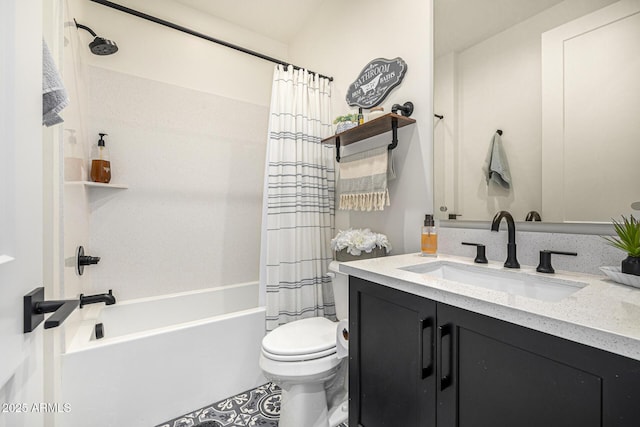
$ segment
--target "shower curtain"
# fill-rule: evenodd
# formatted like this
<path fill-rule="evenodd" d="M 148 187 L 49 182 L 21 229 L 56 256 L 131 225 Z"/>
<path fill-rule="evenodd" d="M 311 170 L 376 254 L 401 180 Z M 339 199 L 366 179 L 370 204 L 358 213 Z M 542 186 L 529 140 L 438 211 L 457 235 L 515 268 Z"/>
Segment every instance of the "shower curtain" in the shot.
<path fill-rule="evenodd" d="M 330 104 L 330 81 L 305 71 L 277 65 L 274 71 L 265 175 L 260 282 L 266 307 L 266 330 L 270 331 L 282 324 L 302 318 L 323 316 L 335 320 L 335 309 L 330 279 L 327 274 L 332 255 L 329 244 L 334 232 L 335 203 L 334 198 L 335 177 L 334 148 L 321 144 L 321 139 L 332 134 Z"/>

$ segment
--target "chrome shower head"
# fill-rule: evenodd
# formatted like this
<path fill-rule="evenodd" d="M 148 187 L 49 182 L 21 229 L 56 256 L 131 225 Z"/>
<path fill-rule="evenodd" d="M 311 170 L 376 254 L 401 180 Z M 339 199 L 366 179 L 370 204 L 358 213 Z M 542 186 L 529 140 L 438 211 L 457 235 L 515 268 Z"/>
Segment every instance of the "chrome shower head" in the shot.
<path fill-rule="evenodd" d="M 75 24 L 77 28 L 83 29 L 89 32 L 93 37 L 94 35 L 94 40 L 88 45 L 92 53 L 101 56 L 114 54 L 118 51 L 118 47 L 115 42 L 98 36 L 95 32 L 88 27 L 84 25 L 80 24 L 74 19 Z"/>

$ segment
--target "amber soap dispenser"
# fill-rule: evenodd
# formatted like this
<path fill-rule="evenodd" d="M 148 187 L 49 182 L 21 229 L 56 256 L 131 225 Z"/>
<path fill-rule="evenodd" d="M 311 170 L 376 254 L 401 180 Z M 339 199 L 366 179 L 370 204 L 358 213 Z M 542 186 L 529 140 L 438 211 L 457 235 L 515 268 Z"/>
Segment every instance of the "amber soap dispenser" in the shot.
<path fill-rule="evenodd" d="M 425 217 L 424 224 L 422 228 L 421 239 L 421 252 L 422 256 L 437 256 L 437 234 L 434 221 L 433 215 L 427 214 Z"/>
<path fill-rule="evenodd" d="M 90 173 L 91 181 L 98 183 L 109 183 L 111 179 L 111 172 L 109 152 L 105 144 L 103 137 L 108 134 L 100 133 L 100 138 L 97 145 L 93 146 L 91 156 L 91 169 Z"/>

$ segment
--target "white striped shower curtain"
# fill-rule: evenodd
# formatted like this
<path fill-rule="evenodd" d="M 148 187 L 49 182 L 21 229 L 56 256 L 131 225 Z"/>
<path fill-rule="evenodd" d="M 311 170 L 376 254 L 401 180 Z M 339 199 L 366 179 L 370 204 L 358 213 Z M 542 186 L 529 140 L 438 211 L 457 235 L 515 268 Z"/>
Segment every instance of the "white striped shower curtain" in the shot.
<path fill-rule="evenodd" d="M 330 81 L 303 70 L 296 70 L 279 65 L 275 67 L 272 91 L 265 177 L 260 281 L 266 305 L 266 330 L 270 331 L 282 324 L 302 318 L 323 316 L 335 320 L 335 309 L 330 279 L 327 274 L 332 255 L 329 244 L 334 232 L 335 192 L 335 174 L 334 151 L 332 147 L 323 145 L 320 140 L 332 133 L 330 105 Z"/>

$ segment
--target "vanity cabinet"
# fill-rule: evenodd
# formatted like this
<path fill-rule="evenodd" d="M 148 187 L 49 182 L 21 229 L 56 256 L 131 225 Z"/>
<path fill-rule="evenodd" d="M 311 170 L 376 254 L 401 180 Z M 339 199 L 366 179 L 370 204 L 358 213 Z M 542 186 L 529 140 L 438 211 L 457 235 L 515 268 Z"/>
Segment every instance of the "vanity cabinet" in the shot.
<path fill-rule="evenodd" d="M 367 427 L 417 426 L 460 427 L 640 427 L 640 362 L 510 323 L 437 302 L 350 276 L 350 392 L 349 425 Z"/>
<path fill-rule="evenodd" d="M 349 426 L 378 427 L 415 427 L 436 427 L 435 330 L 436 302 L 421 298 L 350 276 L 349 339 Z"/>

